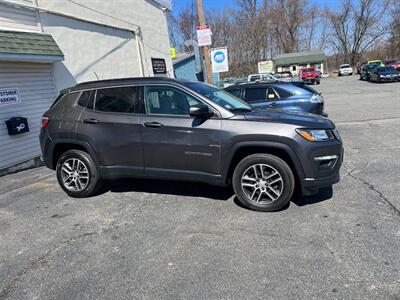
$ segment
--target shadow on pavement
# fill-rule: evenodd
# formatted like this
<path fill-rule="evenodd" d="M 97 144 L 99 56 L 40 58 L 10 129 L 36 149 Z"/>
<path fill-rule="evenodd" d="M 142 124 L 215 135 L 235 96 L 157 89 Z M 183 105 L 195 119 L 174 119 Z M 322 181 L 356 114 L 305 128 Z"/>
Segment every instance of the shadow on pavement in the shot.
<path fill-rule="evenodd" d="M 293 197 L 291 202 L 292 202 L 298 206 L 302 206 L 309 205 L 321 202 L 328 200 L 332 198 L 333 192 L 332 186 L 320 189 L 319 193 L 311 196 L 297 196 Z"/>
<path fill-rule="evenodd" d="M 289 208 L 291 202 L 298 206 L 302 206 L 309 205 L 328 200 L 332 197 L 333 193 L 332 187 L 321 188 L 318 194 L 310 196 L 305 196 L 297 195 L 293 196 L 293 197 L 289 203 L 282 208 L 276 211 L 283 211 Z M 248 209 L 241 204 L 237 197 L 235 197 L 234 200 L 235 204 L 245 209 Z"/>
<path fill-rule="evenodd" d="M 102 194 L 110 191 L 114 193 L 137 192 L 153 193 L 183 196 L 208 198 L 216 200 L 221 200 L 225 201 L 234 196 L 234 192 L 231 186 L 225 187 L 212 186 L 207 184 L 181 181 L 172 181 L 148 179 L 119 179 L 121 180 L 108 181 L 102 190 L 97 194 Z M 321 188 L 318 194 L 310 196 L 294 196 L 291 201 L 298 206 L 310 205 L 328 200 L 332 198 L 333 192 L 332 187 Z M 233 201 L 239 206 L 245 208 L 238 200 L 236 196 Z M 288 208 L 290 204 L 289 204 L 280 210 L 284 210 Z"/>
<path fill-rule="evenodd" d="M 138 192 L 153 193 L 173 195 L 208 198 L 216 200 L 227 200 L 234 195 L 232 187 L 221 187 L 198 183 L 179 181 L 153 180 L 154 179 L 122 179 L 120 180 L 106 182 L 104 190 L 100 191 L 100 194 L 109 191 L 117 193 L 130 192 Z"/>

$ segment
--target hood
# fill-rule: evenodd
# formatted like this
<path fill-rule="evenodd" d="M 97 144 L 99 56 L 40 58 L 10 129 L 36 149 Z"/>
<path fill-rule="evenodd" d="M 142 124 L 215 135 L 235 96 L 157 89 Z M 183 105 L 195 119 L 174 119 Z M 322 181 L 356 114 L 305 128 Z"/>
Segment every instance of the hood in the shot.
<path fill-rule="evenodd" d="M 384 75 L 399 74 L 400 72 L 396 70 L 387 70 L 385 71 L 378 71 L 379 74 Z"/>
<path fill-rule="evenodd" d="M 335 126 L 333 122 L 327 118 L 322 116 L 304 112 L 285 111 L 281 110 L 273 109 L 260 108 L 256 108 L 249 112 L 244 112 L 243 115 L 247 120 L 252 121 L 268 122 L 279 123 L 285 123 L 310 128 L 334 128 Z"/>

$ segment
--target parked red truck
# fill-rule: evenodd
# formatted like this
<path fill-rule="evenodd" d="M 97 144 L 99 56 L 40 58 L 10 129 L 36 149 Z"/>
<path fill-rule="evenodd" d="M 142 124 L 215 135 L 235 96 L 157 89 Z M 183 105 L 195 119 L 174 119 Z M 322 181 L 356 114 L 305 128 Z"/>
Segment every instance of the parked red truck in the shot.
<path fill-rule="evenodd" d="M 306 67 L 300 69 L 300 77 L 304 82 L 309 83 L 316 84 L 320 84 L 320 77 L 319 73 L 316 69 L 315 67 Z"/>

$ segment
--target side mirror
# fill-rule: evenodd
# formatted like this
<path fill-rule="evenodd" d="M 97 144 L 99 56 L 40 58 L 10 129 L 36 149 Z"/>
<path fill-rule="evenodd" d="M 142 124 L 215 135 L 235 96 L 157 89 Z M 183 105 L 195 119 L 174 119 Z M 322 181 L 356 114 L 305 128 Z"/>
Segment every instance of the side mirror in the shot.
<path fill-rule="evenodd" d="M 203 104 L 196 104 L 198 105 L 191 106 L 190 109 L 190 116 L 202 118 L 207 118 L 212 116 L 213 114 L 213 113 L 207 105 Z"/>

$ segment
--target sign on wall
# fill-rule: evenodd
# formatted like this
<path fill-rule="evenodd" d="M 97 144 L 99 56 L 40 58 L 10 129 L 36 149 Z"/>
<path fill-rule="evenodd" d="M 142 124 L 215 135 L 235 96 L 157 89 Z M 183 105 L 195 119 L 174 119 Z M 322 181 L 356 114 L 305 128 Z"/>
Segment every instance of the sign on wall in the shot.
<path fill-rule="evenodd" d="M 205 25 L 207 26 L 200 27 L 196 27 L 197 37 L 198 45 L 199 47 L 204 46 L 208 46 L 212 44 L 211 35 L 211 29 L 209 25 Z"/>
<path fill-rule="evenodd" d="M 226 46 L 221 48 L 215 48 L 210 50 L 211 53 L 212 71 L 214 73 L 226 72 L 229 71 L 228 58 L 228 54 Z"/>
<path fill-rule="evenodd" d="M 261 73 L 268 73 L 273 72 L 273 62 L 272 60 L 268 60 L 266 61 L 262 61 L 258 63 L 258 72 Z"/>
<path fill-rule="evenodd" d="M 154 75 L 159 74 L 166 74 L 167 72 L 166 64 L 165 59 L 157 58 L 152 58 L 152 66 Z"/>
<path fill-rule="evenodd" d="M 21 99 L 18 88 L 9 88 L 5 89 L 0 89 L 0 106 L 3 106 L 17 104 L 21 103 Z"/>

